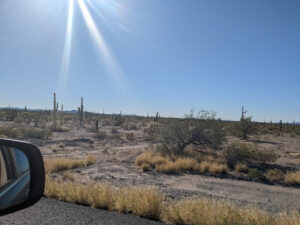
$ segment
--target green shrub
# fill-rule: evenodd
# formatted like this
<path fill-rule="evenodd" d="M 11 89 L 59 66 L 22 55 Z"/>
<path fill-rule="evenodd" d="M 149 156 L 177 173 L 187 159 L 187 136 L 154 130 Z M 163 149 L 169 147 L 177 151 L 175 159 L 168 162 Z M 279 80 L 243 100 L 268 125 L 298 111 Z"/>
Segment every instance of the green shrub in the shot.
<path fill-rule="evenodd" d="M 248 175 L 252 178 L 263 179 L 264 177 L 263 173 L 256 168 L 252 168 L 248 169 Z"/>
<path fill-rule="evenodd" d="M 216 120 L 209 120 L 187 119 L 182 120 L 173 121 L 160 127 L 158 134 L 158 140 L 163 144 L 164 148 L 168 149 L 168 150 L 180 152 L 184 150 L 188 145 L 196 145 L 210 148 L 217 149 L 222 145 L 224 134 L 223 136 L 222 128 Z"/>
<path fill-rule="evenodd" d="M 134 141 L 135 139 L 135 137 L 133 133 L 130 132 L 126 134 L 126 139 L 129 141 Z"/>
<path fill-rule="evenodd" d="M 94 137 L 100 140 L 103 140 L 107 138 L 107 134 L 103 131 L 98 131 L 95 135 Z"/>
<path fill-rule="evenodd" d="M 231 166 L 233 166 L 240 162 L 242 163 L 246 163 L 250 162 L 258 164 L 265 164 L 271 162 L 273 162 L 277 160 L 278 156 L 272 151 L 261 149 L 259 149 L 257 145 L 253 144 L 241 143 L 235 143 L 231 145 L 225 150 L 225 156 L 228 162 Z"/>

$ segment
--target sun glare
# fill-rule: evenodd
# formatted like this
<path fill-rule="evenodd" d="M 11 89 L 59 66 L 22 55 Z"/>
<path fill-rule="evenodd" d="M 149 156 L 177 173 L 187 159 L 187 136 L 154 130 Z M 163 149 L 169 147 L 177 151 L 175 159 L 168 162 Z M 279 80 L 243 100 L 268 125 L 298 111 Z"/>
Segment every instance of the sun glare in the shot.
<path fill-rule="evenodd" d="M 86 5 L 84 0 L 77 0 L 85 22 L 91 37 L 93 43 L 97 51 L 98 56 L 102 59 L 107 69 L 109 74 L 111 75 L 115 82 L 117 82 L 120 86 L 121 82 L 121 72 L 118 64 L 111 52 L 100 31 L 97 27 Z"/>
<path fill-rule="evenodd" d="M 58 88 L 62 95 L 64 95 L 68 81 L 70 64 L 72 47 L 72 41 L 74 9 L 74 3 L 77 3 L 81 12 L 97 54 L 100 60 L 106 68 L 109 75 L 117 85 L 119 88 L 124 89 L 125 83 L 124 76 L 118 62 L 117 61 L 108 46 L 101 32 L 98 28 L 89 10 L 88 6 L 95 11 L 95 12 L 104 23 L 112 30 L 111 26 L 102 14 L 90 0 L 69 0 L 67 26 L 66 30 L 66 34 L 63 53 L 61 66 L 59 80 L 59 88 Z M 105 1 L 100 1 L 102 7 L 104 8 L 109 7 L 110 11 L 113 9 L 118 9 L 121 7 L 112 2 L 110 4 Z"/>
<path fill-rule="evenodd" d="M 74 0 L 70 0 L 69 2 L 68 11 L 68 16 L 66 34 L 64 46 L 62 61 L 61 66 L 59 80 L 59 85 L 62 92 L 64 92 L 66 88 L 68 78 L 69 74 L 69 69 L 71 56 L 72 38 L 73 25 L 74 7 Z"/>

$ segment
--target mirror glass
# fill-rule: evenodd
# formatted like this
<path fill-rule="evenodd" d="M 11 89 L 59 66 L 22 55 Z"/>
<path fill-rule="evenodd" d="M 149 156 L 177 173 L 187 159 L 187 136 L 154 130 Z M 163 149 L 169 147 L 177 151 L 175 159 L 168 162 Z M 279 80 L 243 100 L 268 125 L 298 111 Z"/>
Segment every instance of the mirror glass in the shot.
<path fill-rule="evenodd" d="M 27 157 L 21 150 L 7 146 L 0 146 L 0 210 L 15 206 L 27 200 L 29 196 L 30 182 L 30 175 L 29 162 Z"/>

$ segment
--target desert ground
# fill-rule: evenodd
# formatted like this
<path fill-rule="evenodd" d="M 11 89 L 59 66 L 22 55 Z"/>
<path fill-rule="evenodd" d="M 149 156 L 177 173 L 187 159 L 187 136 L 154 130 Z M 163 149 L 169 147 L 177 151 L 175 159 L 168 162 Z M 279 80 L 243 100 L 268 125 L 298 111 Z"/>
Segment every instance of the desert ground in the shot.
<path fill-rule="evenodd" d="M 130 185 L 149 185 L 157 187 L 163 193 L 172 199 L 180 199 L 184 197 L 205 197 L 233 202 L 240 206 L 255 206 L 272 214 L 286 210 L 296 209 L 300 213 L 300 190 L 298 186 L 288 186 L 280 184 L 272 184 L 251 179 L 247 175 L 231 171 L 225 175 L 205 174 L 200 174 L 187 171 L 177 174 L 167 174 L 158 172 L 154 170 L 142 171 L 135 162 L 138 156 L 154 147 L 157 143 L 145 139 L 145 130 L 152 124 L 152 120 L 145 122 L 130 122 L 125 126 L 113 125 L 100 120 L 98 129 L 107 136 L 98 138 L 93 129 L 95 125 L 93 120 L 87 121 L 80 126 L 77 119 L 64 121 L 64 132 L 53 131 L 51 136 L 46 139 L 40 139 L 28 137 L 18 138 L 37 145 L 40 149 L 44 159 L 66 158 L 71 159 L 82 159 L 90 155 L 96 159 L 95 163 L 87 166 L 83 166 L 72 169 L 54 172 L 49 175 L 53 179 L 61 181 L 68 180 L 71 176 L 72 181 L 86 184 L 97 182 L 106 182 L 118 187 Z M 300 135 L 285 133 L 281 136 L 273 134 L 252 134 L 246 142 L 237 137 L 228 135 L 224 138 L 227 145 L 239 141 L 249 143 L 254 143 L 258 146 L 275 152 L 279 156 L 273 165 L 300 170 Z M 0 127 L 16 127 L 25 125 L 16 122 L 0 121 Z M 127 133 L 131 133 L 134 138 L 127 138 Z M 51 126 L 51 122 L 46 122 L 46 127 Z"/>

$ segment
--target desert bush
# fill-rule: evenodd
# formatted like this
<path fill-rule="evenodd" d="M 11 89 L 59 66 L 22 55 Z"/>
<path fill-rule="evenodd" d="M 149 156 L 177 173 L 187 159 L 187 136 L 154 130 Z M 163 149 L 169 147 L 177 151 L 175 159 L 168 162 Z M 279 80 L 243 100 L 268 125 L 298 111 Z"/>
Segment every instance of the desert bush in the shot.
<path fill-rule="evenodd" d="M 103 140 L 107 138 L 108 137 L 105 131 L 99 131 L 93 136 L 96 138 L 100 140 Z"/>
<path fill-rule="evenodd" d="M 159 130 L 159 125 L 156 123 L 154 123 L 150 125 L 149 128 L 145 128 L 144 131 L 144 140 L 147 141 L 155 141 L 157 138 L 157 134 Z"/>
<path fill-rule="evenodd" d="M 265 175 L 266 179 L 270 181 L 271 182 L 282 182 L 284 179 L 284 173 L 280 170 L 276 168 L 274 169 L 272 169 L 268 170 L 266 174 Z"/>
<path fill-rule="evenodd" d="M 126 138 L 127 140 L 132 142 L 133 141 L 135 140 L 135 137 L 133 133 L 129 132 L 130 133 L 126 133 Z"/>
<path fill-rule="evenodd" d="M 225 152 L 225 156 L 228 162 L 231 166 L 233 166 L 240 162 L 241 163 L 248 163 L 250 162 L 260 164 L 265 164 L 271 162 L 273 162 L 277 160 L 278 156 L 272 151 L 261 149 L 259 149 L 257 145 L 253 144 L 239 143 L 235 143 L 231 145 L 226 148 Z"/>
<path fill-rule="evenodd" d="M 52 131 L 57 132 L 68 132 L 69 129 L 65 126 L 61 126 L 54 129 L 53 127 Z"/>
<path fill-rule="evenodd" d="M 124 129 L 128 131 L 131 130 L 139 130 L 139 128 L 138 124 L 134 123 L 129 123 L 127 122 L 123 124 L 122 127 Z"/>
<path fill-rule="evenodd" d="M 167 149 L 171 151 L 175 151 L 179 152 L 184 150 L 187 146 L 192 144 L 194 145 L 216 149 L 220 147 L 223 141 L 223 134 L 222 129 L 217 120 L 210 120 L 186 119 L 182 120 L 175 120 L 161 126 L 158 133 L 158 139 L 163 145 Z"/>
<path fill-rule="evenodd" d="M 284 182 L 288 184 L 299 185 L 300 185 L 300 171 L 293 171 L 295 172 L 290 172 L 286 174 L 284 178 Z"/>
<path fill-rule="evenodd" d="M 115 140 L 121 140 L 122 138 L 121 134 L 120 133 L 117 133 L 113 134 L 107 137 L 110 139 Z"/>
<path fill-rule="evenodd" d="M 264 177 L 263 173 L 256 168 L 249 168 L 248 171 L 248 175 L 252 178 L 261 179 L 265 178 Z"/>
<path fill-rule="evenodd" d="M 119 133 L 118 129 L 114 128 L 112 128 L 111 131 L 112 134 L 116 134 Z"/>
<path fill-rule="evenodd" d="M 31 138 L 44 139 L 48 139 L 52 134 L 52 132 L 50 130 L 46 129 L 42 129 L 30 127 L 21 127 L 17 128 L 9 127 L 0 127 L 0 134 L 12 138 Z"/>
<path fill-rule="evenodd" d="M 237 172 L 241 172 L 246 173 L 248 172 L 248 168 L 247 164 L 243 163 L 237 163 L 235 167 L 235 171 Z"/>
<path fill-rule="evenodd" d="M 232 124 L 229 128 L 229 131 L 232 135 L 240 137 L 246 140 L 250 134 L 252 134 L 256 132 L 255 127 L 253 123 L 251 121 L 251 117 L 246 117 L 248 118 L 241 118 L 239 122 L 236 122 Z"/>

